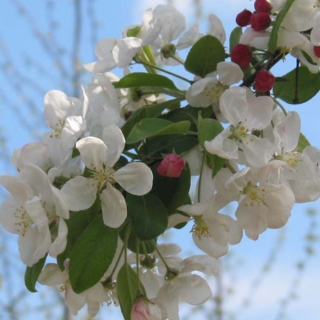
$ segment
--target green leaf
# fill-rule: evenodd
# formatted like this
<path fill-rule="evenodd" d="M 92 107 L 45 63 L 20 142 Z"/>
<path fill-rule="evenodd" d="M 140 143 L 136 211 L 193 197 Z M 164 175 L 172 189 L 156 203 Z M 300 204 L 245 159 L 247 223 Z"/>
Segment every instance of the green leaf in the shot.
<path fill-rule="evenodd" d="M 103 276 L 112 262 L 116 251 L 118 235 L 117 230 L 106 226 L 103 221 L 101 216 L 93 220 L 78 239 L 70 254 L 69 275 L 70 282 L 73 289 L 78 294 L 88 289 L 97 283 Z"/>
<path fill-rule="evenodd" d="M 306 137 L 301 133 L 300 133 L 297 149 L 298 152 L 303 152 L 304 148 L 310 145 L 310 144 Z"/>
<path fill-rule="evenodd" d="M 165 136 L 153 137 L 146 140 L 146 141 L 139 150 L 139 154 L 143 157 L 149 159 L 162 159 L 162 155 L 175 152 L 178 156 L 179 155 L 189 150 L 198 144 L 198 140 L 196 136 L 190 135 L 163 135 Z"/>
<path fill-rule="evenodd" d="M 230 35 L 229 46 L 230 53 L 233 48 L 233 47 L 239 43 L 241 35 L 242 35 L 242 28 L 238 26 L 234 28 Z"/>
<path fill-rule="evenodd" d="M 119 271 L 117 277 L 117 290 L 119 301 L 120 306 L 122 314 L 125 320 L 131 320 L 131 312 L 137 298 L 141 295 L 145 295 L 145 290 L 138 277 L 134 270 L 127 264 L 124 264 Z"/>
<path fill-rule="evenodd" d="M 142 87 L 161 87 L 170 89 L 174 90 L 178 90 L 174 84 L 173 81 L 166 77 L 158 74 L 153 74 L 147 73 L 138 72 L 134 73 L 131 73 L 125 76 L 121 79 L 115 84 L 115 88 L 119 88 Z"/>
<path fill-rule="evenodd" d="M 320 73 L 311 73 L 306 66 L 301 66 L 298 70 L 298 77 L 295 69 L 282 77 L 287 79 L 287 82 L 276 82 L 273 91 L 276 98 L 279 98 L 286 102 L 290 104 L 300 104 L 305 102 L 309 100 L 317 94 L 320 88 Z M 297 100 L 295 99 L 296 95 L 296 89 L 297 91 Z M 296 85 L 296 80 L 298 82 Z"/>
<path fill-rule="evenodd" d="M 162 201 L 158 197 L 150 193 L 143 196 L 135 196 L 128 193 L 126 198 L 128 210 L 128 216 L 130 216 L 133 229 L 137 236 L 143 241 L 148 240 L 155 238 L 161 234 L 165 231 L 168 224 L 168 217 L 166 208 Z"/>
<path fill-rule="evenodd" d="M 137 110 L 133 113 L 122 127 L 121 129 L 125 138 L 128 136 L 133 127 L 143 119 L 148 118 L 156 118 L 161 115 L 164 110 L 169 109 L 169 110 L 179 108 L 180 106 L 180 100 L 178 99 L 173 99 L 162 103 L 154 105 L 146 106 Z"/>
<path fill-rule="evenodd" d="M 216 67 L 218 63 L 225 60 L 225 50 L 223 46 L 218 39 L 210 35 L 206 35 L 199 39 L 192 47 L 188 54 L 184 65 L 186 70 L 192 73 L 201 77 L 206 77 L 204 76 L 211 72 L 216 71 Z"/>
<path fill-rule="evenodd" d="M 143 252 L 145 254 L 151 253 L 155 251 L 155 244 L 157 243 L 157 239 L 155 238 L 151 240 L 143 241 L 140 239 L 138 237 L 132 229 L 131 226 L 127 225 L 123 227 L 119 233 L 120 238 L 124 241 L 125 241 L 126 237 L 127 228 L 130 227 L 128 240 L 127 241 L 127 245 L 128 249 L 135 253 L 139 253 L 139 254 Z"/>
<path fill-rule="evenodd" d="M 156 163 L 152 169 L 154 177 L 153 186 L 150 192 L 160 198 L 166 207 L 169 215 L 175 212 L 176 208 L 187 203 L 189 199 L 189 193 L 191 180 L 190 171 L 188 163 L 182 171 L 180 177 L 176 178 L 162 177 L 164 176 L 159 175 L 156 169 L 159 164 L 160 163 Z"/>
<path fill-rule="evenodd" d="M 191 124 L 190 121 L 183 121 L 176 123 L 167 120 L 156 118 L 150 118 L 146 119 L 142 119 L 139 123 L 137 123 L 134 127 L 127 138 L 127 143 L 132 144 L 140 141 L 149 137 L 156 136 L 171 134 L 179 134 L 186 133 L 189 129 Z"/>
<path fill-rule="evenodd" d="M 284 6 L 277 16 L 272 29 L 268 45 L 268 48 L 269 52 L 273 53 L 276 51 L 277 47 L 278 37 L 279 31 L 281 24 L 290 8 L 294 2 L 296 0 L 287 0 Z"/>
<path fill-rule="evenodd" d="M 205 141 L 209 141 L 215 138 L 219 134 L 223 131 L 223 127 L 219 121 L 211 119 L 203 119 L 199 116 L 198 125 L 198 137 L 200 146 L 203 148 L 205 155 L 205 159 L 207 164 L 212 170 L 212 176 L 214 176 L 223 166 L 226 160 L 225 159 L 212 154 L 206 151 L 204 144 Z"/>
<path fill-rule="evenodd" d="M 70 218 L 65 221 L 67 225 L 68 229 L 67 240 L 67 244 L 66 249 L 62 253 L 57 256 L 57 262 L 62 272 L 65 269 L 64 264 L 65 260 L 68 258 L 71 251 L 78 239 L 92 221 L 100 214 L 101 206 L 100 198 L 97 195 L 97 198 L 92 206 L 88 209 L 80 211 L 70 213 Z"/>
<path fill-rule="evenodd" d="M 44 266 L 47 256 L 46 254 L 42 259 L 41 259 L 35 264 L 31 267 L 27 267 L 25 273 L 25 285 L 27 289 L 31 292 L 37 292 L 37 290 L 35 288 L 36 283 L 41 272 Z"/>

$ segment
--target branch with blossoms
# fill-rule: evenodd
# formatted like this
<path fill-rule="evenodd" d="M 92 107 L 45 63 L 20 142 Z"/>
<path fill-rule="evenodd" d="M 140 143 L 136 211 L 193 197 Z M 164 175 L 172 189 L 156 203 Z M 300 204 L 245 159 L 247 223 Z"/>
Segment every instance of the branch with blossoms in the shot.
<path fill-rule="evenodd" d="M 179 319 L 179 300 L 193 305 L 202 304 L 210 298 L 211 291 L 206 279 L 198 274 L 216 275 L 220 272 L 217 258 L 227 254 L 229 245 L 240 243 L 244 233 L 254 241 L 269 228 L 281 228 L 287 223 L 294 203 L 314 201 L 320 197 L 319 150 L 312 146 L 301 132 L 300 115 L 296 112 L 287 112 L 279 100 L 295 105 L 309 100 L 320 90 L 320 38 L 319 9 L 313 1 L 297 0 L 277 1 L 255 0 L 253 12 L 245 9 L 236 16 L 237 26 L 231 34 L 229 44 L 225 45 L 226 37 L 223 25 L 217 16 L 209 14 L 210 30 L 204 35 L 196 24 L 187 30 L 184 16 L 171 5 L 160 5 L 144 14 L 142 24 L 126 29 L 122 39 L 104 38 L 96 46 L 97 61 L 85 65 L 86 69 L 93 72 L 93 81 L 83 90 L 82 98 L 69 97 L 62 92 L 53 90 L 47 93 L 44 100 L 44 114 L 51 131 L 44 134 L 41 141 L 28 144 L 13 153 L 13 162 L 18 171 L 17 176 L 1 176 L 0 182 L 13 196 L 2 204 L 0 222 L 8 232 L 17 234 L 21 260 L 26 264 L 25 285 L 32 292 L 36 292 L 36 283 L 58 287 L 65 295 L 65 303 L 74 316 L 86 304 L 91 317 L 95 316 L 103 303 L 120 305 L 124 319 Z M 193 241 L 204 253 L 183 259 L 179 257 L 180 247 L 173 243 L 162 243 L 159 238 L 170 228 L 190 228 Z M 290 54 L 300 61 L 296 68 L 281 77 L 275 77 L 270 70 Z M 238 204 L 233 216 L 220 213 L 223 208 L 235 200 Z M 192 80 L 171 70 L 181 65 L 193 76 Z M 121 79 L 109 72 L 116 67 L 123 68 L 124 75 Z M 143 66 L 147 72 L 131 72 L 135 66 Z M 195 192 L 191 192 L 191 178 L 198 181 Z M 178 52 L 190 48 L 184 60 Z M 56 259 L 56 263 L 47 262 L 48 256 Z M 189 87 L 180 88 L 181 81 Z"/>

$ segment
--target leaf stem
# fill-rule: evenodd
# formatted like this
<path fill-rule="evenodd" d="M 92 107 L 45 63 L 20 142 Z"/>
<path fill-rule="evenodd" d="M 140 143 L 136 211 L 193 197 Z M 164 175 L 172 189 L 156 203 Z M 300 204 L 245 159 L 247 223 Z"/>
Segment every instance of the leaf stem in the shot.
<path fill-rule="evenodd" d="M 168 74 L 180 79 L 189 83 L 190 84 L 191 84 L 194 82 L 190 80 L 181 76 L 164 69 L 153 65 L 143 61 L 144 62 L 139 62 L 139 63 L 144 65 L 155 69 Z"/>

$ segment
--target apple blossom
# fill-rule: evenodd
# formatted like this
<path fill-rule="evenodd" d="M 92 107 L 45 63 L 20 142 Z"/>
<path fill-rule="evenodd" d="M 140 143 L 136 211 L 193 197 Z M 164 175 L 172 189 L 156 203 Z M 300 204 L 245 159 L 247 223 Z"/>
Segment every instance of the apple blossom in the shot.
<path fill-rule="evenodd" d="M 118 127 L 111 125 L 104 129 L 103 136 L 107 138 L 107 145 L 100 139 L 93 137 L 87 137 L 80 140 L 76 143 L 76 147 L 79 151 L 83 162 L 89 170 L 89 177 L 77 176 L 70 180 L 62 187 L 61 191 L 65 202 L 70 210 L 77 211 L 86 209 L 91 207 L 95 200 L 99 192 L 100 194 L 104 223 L 108 226 L 115 228 L 120 226 L 124 221 L 127 215 L 127 209 L 125 200 L 121 192 L 112 185 L 117 182 L 128 192 L 137 195 L 143 195 L 150 191 L 152 184 L 152 172 L 144 163 L 132 162 L 117 170 L 114 169 L 114 165 L 118 160 L 124 148 L 125 142 L 122 133 Z"/>

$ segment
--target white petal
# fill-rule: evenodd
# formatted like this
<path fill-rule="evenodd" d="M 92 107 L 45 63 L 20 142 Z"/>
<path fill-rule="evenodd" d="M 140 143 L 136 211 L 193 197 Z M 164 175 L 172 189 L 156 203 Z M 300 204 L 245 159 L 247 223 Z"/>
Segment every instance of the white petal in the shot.
<path fill-rule="evenodd" d="M 20 179 L 18 177 L 10 176 L 5 176 L 5 175 L 0 177 L 0 184 L 8 190 L 15 199 L 17 201 L 20 203 L 24 203 L 25 202 L 32 197 L 33 197 L 33 192 L 31 188 L 25 183 Z"/>
<path fill-rule="evenodd" d="M 153 175 L 151 169 L 143 163 L 133 162 L 126 165 L 117 171 L 114 175 L 115 180 L 128 192 L 135 195 L 143 195 L 147 193 L 151 190 L 153 181 Z"/>
<path fill-rule="evenodd" d="M 66 279 L 65 275 L 60 269 L 58 265 L 54 263 L 49 263 L 47 264 L 46 264 L 40 275 L 38 279 L 38 282 L 45 285 L 52 286 L 63 284 Z"/>
<path fill-rule="evenodd" d="M 109 166 L 113 167 L 113 166 L 118 160 L 125 146 L 125 139 L 121 130 L 115 125 L 110 125 L 106 127 L 105 127 L 103 131 L 103 140 L 107 147 L 107 162 Z"/>
<path fill-rule="evenodd" d="M 59 220 L 58 234 L 56 238 L 52 243 L 50 247 L 49 254 L 52 257 L 56 257 L 56 256 L 64 251 L 66 247 L 67 243 L 67 238 L 68 230 L 67 226 L 65 222 L 61 217 Z"/>
<path fill-rule="evenodd" d="M 112 52 L 112 51 L 117 42 L 117 40 L 113 38 L 104 38 L 100 40 L 99 40 L 95 48 L 95 53 L 98 58 L 102 60 L 110 60 L 111 63 L 113 59 Z"/>
<path fill-rule="evenodd" d="M 217 65 L 217 71 L 219 75 L 219 79 L 223 84 L 230 85 L 234 84 L 242 80 L 244 75 L 242 70 L 241 70 L 240 66 L 232 62 L 219 62 Z"/>
<path fill-rule="evenodd" d="M 211 289 L 206 281 L 201 277 L 195 274 L 193 274 L 186 277 L 179 277 L 179 282 L 180 288 L 179 292 L 182 300 L 192 305 L 196 305 L 201 304 L 208 300 L 212 295 Z"/>
<path fill-rule="evenodd" d="M 102 191 L 100 199 L 101 199 L 102 212 L 103 216 L 103 220 L 106 225 L 112 228 L 118 228 L 125 220 L 127 216 L 127 208 L 125 200 L 121 192 L 108 183 L 107 188 Z"/>
<path fill-rule="evenodd" d="M 213 14 L 210 14 L 209 17 L 209 21 L 211 25 L 211 29 L 209 33 L 217 38 L 221 43 L 223 45 L 226 39 L 226 33 L 223 24 L 220 19 L 220 18 Z"/>
<path fill-rule="evenodd" d="M 68 181 L 62 188 L 61 191 L 61 195 L 63 200 L 69 209 L 69 210 L 76 211 L 84 210 L 90 208 L 95 201 L 98 190 L 97 186 L 97 182 L 92 179 L 88 179 L 80 176 L 78 176 Z"/>
<path fill-rule="evenodd" d="M 128 67 L 132 61 L 132 60 L 137 53 L 140 49 L 142 44 L 142 39 L 133 37 L 130 37 L 119 40 L 113 49 L 112 53 L 115 61 L 119 67 Z"/>
<path fill-rule="evenodd" d="M 221 95 L 220 102 L 220 106 L 221 112 L 226 119 L 233 125 L 237 125 L 241 122 L 248 116 L 248 112 L 247 97 L 246 89 L 238 87 L 233 87 L 228 89 Z"/>
<path fill-rule="evenodd" d="M 76 147 L 79 151 L 81 155 L 81 158 L 85 164 L 88 168 L 94 171 L 98 171 L 102 168 L 104 163 L 106 162 L 107 154 L 107 148 L 103 141 L 100 139 L 93 137 L 89 136 L 91 137 L 86 137 L 80 140 L 76 143 Z"/>

